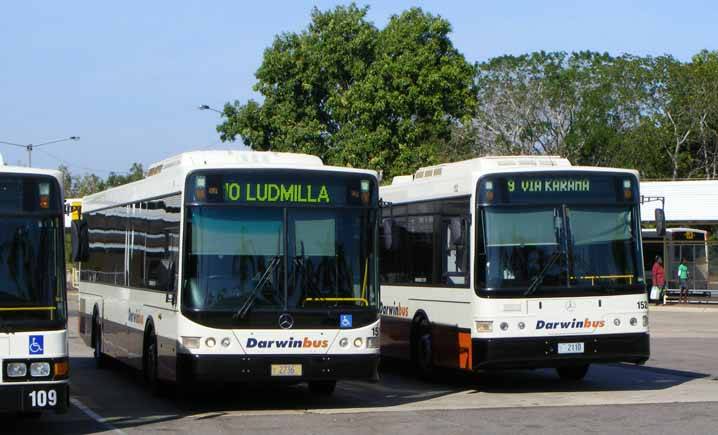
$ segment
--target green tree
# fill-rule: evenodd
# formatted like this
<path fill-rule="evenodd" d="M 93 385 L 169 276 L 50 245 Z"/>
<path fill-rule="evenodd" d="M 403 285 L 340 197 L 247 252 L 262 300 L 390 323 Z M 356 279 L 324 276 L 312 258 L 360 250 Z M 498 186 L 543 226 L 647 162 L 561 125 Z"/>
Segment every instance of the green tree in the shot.
<path fill-rule="evenodd" d="M 473 68 L 453 46 L 449 37 L 451 28 L 447 21 L 415 8 L 393 17 L 385 28 L 380 31 L 365 19 L 367 9 L 352 5 L 325 12 L 314 9 L 308 29 L 298 34 L 291 33 L 279 35 L 265 52 L 263 62 L 256 74 L 258 81 L 254 88 L 264 96 L 263 104 L 251 100 L 244 104 L 237 102 L 225 105 L 224 112 L 227 120 L 218 127 L 221 139 L 228 142 L 240 135 L 245 144 L 255 149 L 303 152 L 318 155 L 329 164 L 367 167 L 384 170 L 389 175 L 411 172 L 419 166 L 438 162 L 445 143 L 450 139 L 452 126 L 470 114 L 475 102 L 472 91 Z"/>

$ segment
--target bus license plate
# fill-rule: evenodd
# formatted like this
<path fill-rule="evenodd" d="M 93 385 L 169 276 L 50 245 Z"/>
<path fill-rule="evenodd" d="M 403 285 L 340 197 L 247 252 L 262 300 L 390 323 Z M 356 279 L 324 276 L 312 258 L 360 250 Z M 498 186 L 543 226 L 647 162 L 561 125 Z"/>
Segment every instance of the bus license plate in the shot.
<path fill-rule="evenodd" d="M 65 388 L 62 387 L 58 388 L 46 387 L 28 388 L 24 389 L 24 410 L 31 410 L 52 409 L 60 407 L 66 400 L 64 394 Z"/>
<path fill-rule="evenodd" d="M 302 364 L 271 364 L 271 376 L 302 376 Z"/>
<path fill-rule="evenodd" d="M 569 354 L 584 353 L 584 342 L 579 342 L 577 343 L 558 343 L 558 354 Z"/>

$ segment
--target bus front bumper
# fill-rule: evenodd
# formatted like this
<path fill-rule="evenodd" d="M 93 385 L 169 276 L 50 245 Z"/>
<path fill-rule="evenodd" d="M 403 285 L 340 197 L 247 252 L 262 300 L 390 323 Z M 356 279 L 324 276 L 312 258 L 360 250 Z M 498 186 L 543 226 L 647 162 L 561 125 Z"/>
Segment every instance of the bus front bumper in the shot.
<path fill-rule="evenodd" d="M 473 369 L 549 368 L 579 364 L 623 362 L 642 364 L 649 359 L 650 354 L 649 333 L 633 333 L 631 334 L 619 334 L 536 337 L 520 338 L 476 339 L 472 340 Z M 583 343 L 584 353 L 558 354 L 558 343 Z"/>
<path fill-rule="evenodd" d="M 69 406 L 69 396 L 70 398 L 69 385 L 67 382 L 57 383 L 38 383 L 17 385 L 5 383 L 0 385 L 0 412 L 39 412 L 52 410 L 58 413 L 65 413 Z"/>
<path fill-rule="evenodd" d="M 349 355 L 210 355 L 178 354 L 178 368 L 180 379 L 184 379 L 201 382 L 250 382 L 259 381 L 300 382 L 330 380 L 353 380 L 378 381 L 378 374 L 379 354 Z M 281 376 L 273 373 L 272 366 L 301 366 L 301 375 Z"/>

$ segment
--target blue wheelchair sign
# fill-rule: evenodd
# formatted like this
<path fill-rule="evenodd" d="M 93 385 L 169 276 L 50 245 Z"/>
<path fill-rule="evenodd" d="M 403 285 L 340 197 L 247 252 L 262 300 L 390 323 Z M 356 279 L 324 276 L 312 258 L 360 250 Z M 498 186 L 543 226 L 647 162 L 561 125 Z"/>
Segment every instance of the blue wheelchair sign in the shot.
<path fill-rule="evenodd" d="M 40 335 L 30 335 L 29 338 L 29 342 L 28 347 L 30 355 L 40 355 L 44 354 L 44 336 Z"/>
<path fill-rule="evenodd" d="M 352 328 L 353 324 L 353 318 L 351 314 L 340 314 L 340 328 Z"/>

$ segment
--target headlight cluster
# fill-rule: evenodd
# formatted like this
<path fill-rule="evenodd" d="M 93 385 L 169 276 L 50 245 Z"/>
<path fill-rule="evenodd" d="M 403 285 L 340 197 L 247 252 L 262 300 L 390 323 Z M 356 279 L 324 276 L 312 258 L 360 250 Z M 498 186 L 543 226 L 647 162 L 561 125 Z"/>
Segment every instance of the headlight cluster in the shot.
<path fill-rule="evenodd" d="M 202 337 L 193 337 L 183 336 L 181 341 L 184 348 L 192 350 L 199 350 L 202 342 Z M 206 347 L 211 349 L 217 346 L 217 340 L 213 337 L 208 337 L 204 339 L 204 343 Z M 229 337 L 225 337 L 220 340 L 220 345 L 225 348 L 229 348 L 231 345 L 231 340 Z"/>
<path fill-rule="evenodd" d="M 352 342 L 353 346 L 358 349 L 363 347 L 366 342 L 366 348 L 374 349 L 379 347 L 379 337 L 367 337 L 365 341 L 362 337 L 356 337 Z M 350 338 L 344 337 L 339 340 L 339 346 L 344 349 L 348 348 L 350 344 Z"/>
<path fill-rule="evenodd" d="M 4 379 L 12 381 L 55 378 L 56 379 L 62 379 L 67 377 L 69 373 L 69 364 L 67 358 L 57 360 L 43 361 L 24 360 L 26 361 L 6 361 L 4 365 L 3 375 Z"/>

